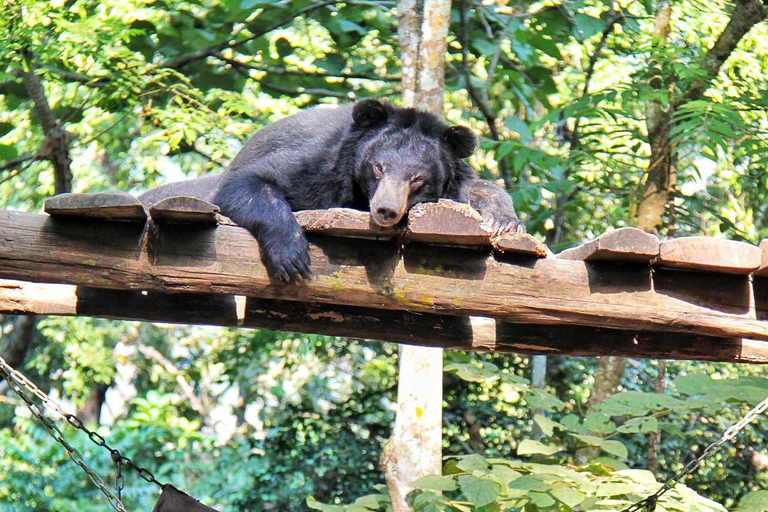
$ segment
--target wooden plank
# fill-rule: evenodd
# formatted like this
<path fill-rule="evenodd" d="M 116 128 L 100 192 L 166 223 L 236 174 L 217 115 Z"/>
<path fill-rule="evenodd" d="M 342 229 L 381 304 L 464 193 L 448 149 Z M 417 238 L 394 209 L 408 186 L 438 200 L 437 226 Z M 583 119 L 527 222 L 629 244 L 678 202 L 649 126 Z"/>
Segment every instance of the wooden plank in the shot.
<path fill-rule="evenodd" d="M 415 313 L 361 308 L 329 304 L 316 304 L 212 294 L 145 292 L 86 288 L 69 285 L 0 280 L 0 314 L 38 314 L 68 316 L 90 316 L 124 320 L 262 328 L 281 331 L 331 335 L 473 351 L 486 351 L 569 356 L 612 356 L 759 363 L 768 363 L 768 343 L 734 338 L 720 338 L 677 333 L 629 331 L 578 326 L 508 324 L 487 318 Z"/>
<path fill-rule="evenodd" d="M 671 268 L 728 273 L 743 275 L 750 274 L 759 268 L 761 263 L 761 250 L 756 246 L 743 242 L 705 237 L 687 237 L 665 241 L 660 244 L 659 257 L 652 263 L 656 266 Z"/>
<path fill-rule="evenodd" d="M 45 212 L 53 216 L 70 216 L 109 220 L 144 222 L 147 218 L 147 214 L 141 202 L 131 195 L 121 191 L 86 193 L 68 193 L 55 196 L 46 200 L 44 206 Z"/>
<path fill-rule="evenodd" d="M 195 223 L 213 224 L 217 223 L 217 214 L 220 210 L 218 206 L 198 198 L 182 196 L 176 196 L 163 199 L 152 205 L 149 209 L 149 214 L 154 222 L 165 223 L 172 223 L 176 224 Z"/>
<path fill-rule="evenodd" d="M 0 278 L 40 282 L 65 283 L 104 288 L 172 292 L 218 293 L 424 313 L 484 316 L 517 323 L 587 325 L 617 329 L 664 332 L 681 332 L 711 336 L 768 339 L 768 322 L 757 319 L 754 305 L 747 298 L 724 295 L 690 298 L 684 286 L 670 294 L 655 291 L 649 268 L 547 258 L 511 264 L 477 251 L 441 250 L 419 244 L 406 246 L 351 239 L 343 241 L 327 237 L 310 241 L 313 278 L 302 284 L 272 283 L 261 261 L 256 240 L 244 229 L 226 226 L 205 230 L 186 229 L 138 231 L 127 223 L 104 223 L 57 220 L 46 216 L 20 212 L 0 211 Z M 739 290 L 744 294 L 751 292 L 748 285 Z"/>
<path fill-rule="evenodd" d="M 537 239 L 531 235 L 524 233 L 507 233 L 492 238 L 492 243 L 494 250 L 501 253 L 525 255 L 540 258 L 546 258 L 548 255 L 547 247 Z"/>
<path fill-rule="evenodd" d="M 498 322 L 496 341 L 496 351 L 535 354 L 583 357 L 602 355 L 638 358 L 693 360 L 758 364 L 768 364 L 768 343 L 759 341 L 736 338 L 720 338 L 703 336 L 692 334 L 675 334 L 644 332 L 576 326 L 545 326 L 509 324 Z"/>
<path fill-rule="evenodd" d="M 763 239 L 760 243 L 759 247 L 761 254 L 761 262 L 759 268 L 755 271 L 754 275 L 762 277 L 768 277 L 768 239 Z"/>
<path fill-rule="evenodd" d="M 398 236 L 402 229 L 398 227 L 385 228 L 377 225 L 371 219 L 370 213 L 348 208 L 332 208 L 325 210 L 311 210 L 295 212 L 294 216 L 304 231 L 310 233 L 317 233 L 331 236 L 387 240 Z"/>
<path fill-rule="evenodd" d="M 565 250 L 558 254 L 556 258 L 573 260 L 596 261 L 609 261 L 639 263 L 649 263 L 659 255 L 659 241 L 656 236 L 646 233 L 639 229 L 630 227 L 613 230 L 579 246 Z"/>
<path fill-rule="evenodd" d="M 414 206 L 409 212 L 405 238 L 406 242 L 419 242 L 446 245 L 471 246 L 489 246 L 491 242 L 491 232 L 482 225 L 483 220 L 481 215 L 467 204 L 442 199 L 435 203 L 421 203 Z"/>

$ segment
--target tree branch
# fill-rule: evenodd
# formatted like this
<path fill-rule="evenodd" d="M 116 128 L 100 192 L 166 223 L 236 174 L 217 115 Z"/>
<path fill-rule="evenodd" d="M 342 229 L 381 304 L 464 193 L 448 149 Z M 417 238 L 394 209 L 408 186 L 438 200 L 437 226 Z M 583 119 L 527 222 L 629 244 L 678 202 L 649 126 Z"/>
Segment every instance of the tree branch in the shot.
<path fill-rule="evenodd" d="M 234 41 L 238 33 L 233 34 L 230 38 L 222 42 L 194 52 L 164 61 L 158 66 L 165 68 L 178 69 L 192 62 L 213 56 L 225 49 L 238 47 L 265 35 L 270 32 L 292 21 L 301 15 L 306 14 L 314 10 L 334 4 L 339 3 L 340 0 L 329 0 L 309 5 L 309 6 L 299 10 L 240 41 Z"/>
<path fill-rule="evenodd" d="M 321 72 L 313 72 L 296 69 L 291 69 L 265 65 L 249 62 L 244 62 L 234 58 L 226 57 L 220 53 L 213 55 L 216 58 L 234 66 L 253 70 L 266 73 L 268 75 L 282 75 L 312 77 L 323 78 L 356 79 L 378 81 L 395 82 L 399 83 L 403 78 L 400 76 L 380 76 L 361 73 L 346 73 L 332 74 Z"/>
<path fill-rule="evenodd" d="M 740 41 L 754 25 L 768 18 L 768 6 L 759 0 L 737 0 L 735 8 L 727 25 L 712 48 L 708 51 L 700 66 L 708 75 L 692 83 L 681 99 L 681 104 L 700 98 L 712 80 L 718 73 L 721 67 L 738 45 Z"/>
<path fill-rule="evenodd" d="M 595 71 L 596 65 L 604 47 L 608 37 L 613 30 L 614 25 L 622 18 L 621 12 L 615 11 L 612 4 L 605 17 L 605 27 L 597 44 L 590 57 L 588 66 L 585 75 L 585 81 L 579 101 L 586 97 L 589 91 L 589 86 Z M 562 228 L 565 217 L 565 206 L 572 199 L 576 192 L 575 190 L 565 198 L 563 191 L 557 193 L 555 203 L 555 213 L 553 221 L 554 227 L 546 233 L 546 241 L 547 245 L 555 245 L 559 243 L 562 236 Z M 576 117 L 570 140 L 568 165 L 563 174 L 563 179 L 567 179 L 573 173 L 573 156 L 579 146 L 579 139 L 580 117 Z"/>
<path fill-rule="evenodd" d="M 40 158 L 37 154 L 27 153 L 28 154 L 21 155 L 13 159 L 7 161 L 0 166 L 0 172 L 12 169 L 18 165 L 26 162 L 31 161 L 39 160 Z"/>
<path fill-rule="evenodd" d="M 31 52 L 24 50 L 23 55 L 30 70 L 23 73 L 22 78 L 28 94 L 33 101 L 33 109 L 41 125 L 46 138 L 43 142 L 37 156 L 49 160 L 54 167 L 55 193 L 59 194 L 71 191 L 72 177 L 70 166 L 69 145 L 71 141 L 71 135 L 64 130 L 55 116 L 49 104 L 40 78 L 35 72 L 37 68 L 34 62 L 34 57 Z"/>
<path fill-rule="evenodd" d="M 176 366 L 155 348 L 142 344 L 138 344 L 137 349 L 146 357 L 156 362 L 168 373 L 174 376 L 182 392 L 187 399 L 194 410 L 204 418 L 206 418 L 206 411 L 202 402 L 195 392 L 193 387 L 189 383 Z"/>
<path fill-rule="evenodd" d="M 471 73 L 469 67 L 469 49 L 468 45 L 469 33 L 469 27 L 466 14 L 467 7 L 466 0 L 462 0 L 459 8 L 461 32 L 460 39 L 462 50 L 462 67 L 461 72 L 464 77 L 467 90 L 471 100 L 477 107 L 485 119 L 490 131 L 491 138 L 496 141 L 501 141 L 502 138 L 496 125 L 497 119 L 497 115 L 483 97 L 480 91 L 475 88 L 471 81 Z M 507 157 L 506 156 L 498 160 L 500 174 L 504 182 L 505 188 L 510 189 L 513 185 Z"/>

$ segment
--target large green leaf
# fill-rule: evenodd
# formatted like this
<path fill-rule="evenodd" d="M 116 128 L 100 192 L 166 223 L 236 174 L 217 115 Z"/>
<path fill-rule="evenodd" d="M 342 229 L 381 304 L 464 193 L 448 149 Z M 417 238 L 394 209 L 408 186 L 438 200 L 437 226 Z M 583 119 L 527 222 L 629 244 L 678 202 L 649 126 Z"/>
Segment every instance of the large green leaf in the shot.
<path fill-rule="evenodd" d="M 483 479 L 470 475 L 462 475 L 458 477 L 461 490 L 465 497 L 477 507 L 481 507 L 494 502 L 501 492 L 501 486 L 497 483 L 488 479 Z"/>
<path fill-rule="evenodd" d="M 427 475 L 420 478 L 411 484 L 414 488 L 427 490 L 444 491 L 451 491 L 456 489 L 456 483 L 455 479 L 449 476 L 431 475 Z"/>
<path fill-rule="evenodd" d="M 518 456 L 539 454 L 544 455 L 552 455 L 563 450 L 563 447 L 552 445 L 546 445 L 538 441 L 526 439 L 520 442 L 517 449 Z"/>

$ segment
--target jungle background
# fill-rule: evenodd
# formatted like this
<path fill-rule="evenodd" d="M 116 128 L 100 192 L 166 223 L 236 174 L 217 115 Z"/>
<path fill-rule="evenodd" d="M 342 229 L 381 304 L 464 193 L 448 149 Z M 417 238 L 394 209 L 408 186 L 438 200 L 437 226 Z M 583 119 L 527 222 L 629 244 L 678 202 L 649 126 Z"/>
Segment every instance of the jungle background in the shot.
<path fill-rule="evenodd" d="M 495 1 L 453 1 L 446 73 L 446 116 L 450 122 L 467 124 L 483 136 L 472 166 L 507 187 L 528 229 L 557 251 L 616 227 L 635 225 L 666 237 L 699 234 L 756 242 L 768 236 L 768 9 L 758 0 Z M 305 107 L 377 96 L 399 103 L 400 68 L 395 1 L 145 0 L 3 0 L 0 17 L 0 208 L 39 211 L 53 193 L 117 189 L 138 193 L 160 183 L 222 170 L 256 129 Z M 393 424 L 397 376 L 397 346 L 350 339 L 262 331 L 117 322 L 97 319 L 5 316 L 1 321 L 0 354 L 44 389 L 60 398 L 125 454 L 158 476 L 221 510 L 320 510 L 362 512 L 388 507 L 378 456 Z M 671 477 L 768 392 L 765 371 L 758 366 L 645 360 L 504 356 L 445 352 L 443 432 L 444 474 L 421 481 L 411 503 L 416 510 L 552 510 L 618 510 L 657 488 L 655 481 Z M 106 501 L 4 384 L 0 382 L 0 511 L 105 510 Z M 768 510 L 768 419 L 762 418 L 694 473 L 658 511 Z M 80 433 L 61 426 L 89 464 L 109 481 L 114 470 L 110 457 Z M 157 489 L 126 470 L 125 503 L 129 510 L 151 510 Z"/>

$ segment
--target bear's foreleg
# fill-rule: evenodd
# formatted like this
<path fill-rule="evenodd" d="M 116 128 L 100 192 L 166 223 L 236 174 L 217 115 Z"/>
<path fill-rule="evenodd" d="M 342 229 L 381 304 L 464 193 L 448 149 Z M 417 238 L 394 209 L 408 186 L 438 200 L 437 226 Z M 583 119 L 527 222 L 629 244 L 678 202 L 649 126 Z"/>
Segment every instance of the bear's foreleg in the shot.
<path fill-rule="evenodd" d="M 516 213 L 512 199 L 504 189 L 487 180 L 477 179 L 470 179 L 463 183 L 459 192 L 459 200 L 469 204 L 483 216 L 483 224 L 495 233 L 513 232 L 525 233 L 525 226 L 519 219 Z"/>
<path fill-rule="evenodd" d="M 228 172 L 223 179 L 214 201 L 220 208 L 222 214 L 233 220 L 236 224 L 249 230 L 258 241 L 262 260 L 271 278 L 286 281 L 297 281 L 310 276 L 310 262 L 309 247 L 307 239 L 292 213 L 291 208 L 282 191 L 276 186 L 266 182 L 248 170 Z"/>

